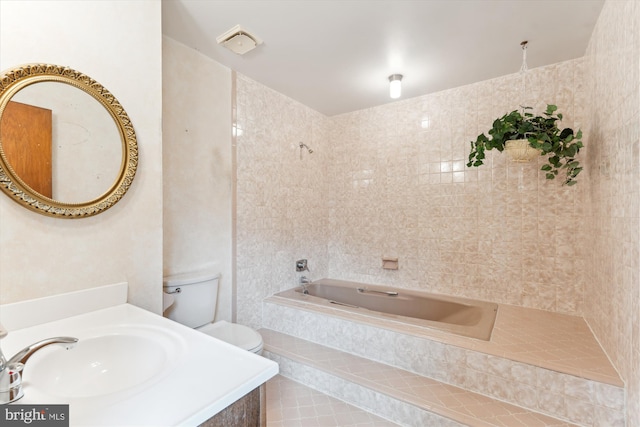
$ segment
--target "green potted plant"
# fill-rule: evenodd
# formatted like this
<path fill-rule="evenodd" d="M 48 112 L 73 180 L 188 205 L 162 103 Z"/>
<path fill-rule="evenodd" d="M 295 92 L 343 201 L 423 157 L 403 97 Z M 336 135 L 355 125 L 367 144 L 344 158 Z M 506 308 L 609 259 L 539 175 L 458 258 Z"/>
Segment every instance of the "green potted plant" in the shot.
<path fill-rule="evenodd" d="M 576 133 L 570 128 L 559 129 L 558 123 L 563 117 L 561 113 L 556 114 L 557 106 L 548 104 L 546 111 L 541 115 L 535 115 L 528 111 L 532 107 L 523 107 L 522 112 L 515 110 L 494 121 L 493 126 L 488 132 L 489 136 L 481 133 L 475 141 L 471 141 L 471 149 L 469 157 L 468 167 L 476 167 L 482 165 L 485 158 L 485 151 L 495 149 L 515 153 L 518 157 L 514 160 L 521 161 L 539 155 L 548 156 L 547 161 L 541 168 L 546 174 L 546 179 L 554 179 L 563 168 L 566 172 L 563 184 L 570 186 L 577 184 L 576 177 L 583 169 L 575 158 L 579 150 L 583 147 L 581 129 Z"/>

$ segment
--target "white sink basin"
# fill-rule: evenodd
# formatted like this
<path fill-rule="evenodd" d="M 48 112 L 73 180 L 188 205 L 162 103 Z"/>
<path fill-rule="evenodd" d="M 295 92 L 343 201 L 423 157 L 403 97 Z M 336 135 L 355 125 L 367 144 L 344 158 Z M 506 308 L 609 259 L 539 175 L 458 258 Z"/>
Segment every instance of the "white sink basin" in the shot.
<path fill-rule="evenodd" d="M 276 363 L 129 304 L 122 303 L 101 308 L 95 305 L 104 300 L 104 288 L 88 289 L 81 300 L 74 294 L 56 296 L 0 306 L 0 321 L 10 332 L 2 341 L 2 349 L 9 357 L 24 348 L 46 338 L 63 336 L 79 338 L 73 349 L 66 350 L 64 345 L 49 345 L 37 351 L 25 364 L 23 378 L 24 396 L 15 404 L 70 404 L 70 426 L 160 426 L 199 425 L 278 373 Z M 88 311 L 65 317 L 62 313 L 81 309 Z M 126 291 L 118 293 L 124 301 L 127 295 Z"/>
<path fill-rule="evenodd" d="M 97 336 L 80 339 L 71 350 L 67 350 L 62 346 L 53 345 L 35 354 L 29 361 L 25 369 L 23 378 L 26 386 L 31 386 L 50 396 L 73 399 L 95 397 L 123 391 L 134 387 L 148 385 L 161 379 L 166 372 L 175 366 L 177 351 L 180 347 L 179 337 L 172 336 L 169 332 L 148 328 L 115 328 L 99 331 L 89 331 Z"/>

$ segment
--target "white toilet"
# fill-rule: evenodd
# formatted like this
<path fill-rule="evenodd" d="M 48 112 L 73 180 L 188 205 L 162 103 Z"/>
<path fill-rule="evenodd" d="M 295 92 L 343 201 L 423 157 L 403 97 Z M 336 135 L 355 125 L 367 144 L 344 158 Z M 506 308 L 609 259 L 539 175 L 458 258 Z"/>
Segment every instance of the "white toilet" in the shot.
<path fill-rule="evenodd" d="M 262 354 L 263 340 L 258 332 L 246 326 L 223 321 L 213 322 L 215 315 L 218 289 L 220 275 L 212 272 L 195 272 L 168 276 L 164 278 L 163 283 L 164 316 L 177 322 L 200 331 L 226 342 L 257 354 Z"/>

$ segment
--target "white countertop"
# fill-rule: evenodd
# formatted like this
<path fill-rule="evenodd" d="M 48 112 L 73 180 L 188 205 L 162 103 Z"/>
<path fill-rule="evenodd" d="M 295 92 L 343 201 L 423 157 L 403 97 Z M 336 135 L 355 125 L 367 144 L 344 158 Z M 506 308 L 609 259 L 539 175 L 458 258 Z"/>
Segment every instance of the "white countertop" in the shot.
<path fill-rule="evenodd" d="M 23 380 L 25 396 L 15 403 L 22 404 L 49 404 L 68 403 L 70 407 L 70 425 L 75 426 L 89 425 L 120 426 L 147 425 L 151 426 L 197 425 L 205 421 L 278 373 L 278 365 L 272 361 L 221 341 L 165 318 L 129 304 L 124 303 L 74 316 L 10 331 L 8 336 L 0 343 L 7 359 L 23 348 L 40 340 L 60 336 L 71 336 L 83 340 L 109 333 L 125 332 L 142 333 L 146 330 L 167 337 L 171 348 L 159 374 L 149 381 L 106 395 L 83 397 L 61 397 L 30 384 L 29 371 L 37 372 L 38 366 L 57 345 L 49 346 L 35 353 L 25 365 Z M 3 322 L 10 319 L 3 316 Z"/>

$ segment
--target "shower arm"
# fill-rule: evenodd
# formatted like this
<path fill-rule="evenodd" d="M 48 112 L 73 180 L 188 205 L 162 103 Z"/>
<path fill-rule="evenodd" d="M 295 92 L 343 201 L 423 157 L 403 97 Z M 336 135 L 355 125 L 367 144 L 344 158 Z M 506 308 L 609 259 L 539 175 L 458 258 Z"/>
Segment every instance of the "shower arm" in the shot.
<path fill-rule="evenodd" d="M 299 143 L 300 153 L 300 160 L 302 160 L 303 148 L 306 148 L 309 154 L 312 154 L 313 152 L 313 151 L 309 146 L 302 142 Z"/>

